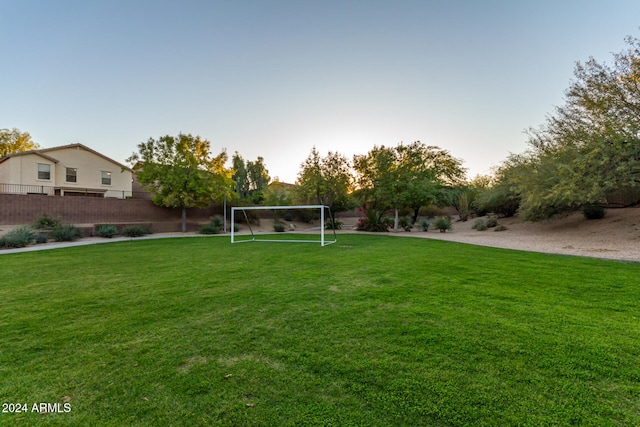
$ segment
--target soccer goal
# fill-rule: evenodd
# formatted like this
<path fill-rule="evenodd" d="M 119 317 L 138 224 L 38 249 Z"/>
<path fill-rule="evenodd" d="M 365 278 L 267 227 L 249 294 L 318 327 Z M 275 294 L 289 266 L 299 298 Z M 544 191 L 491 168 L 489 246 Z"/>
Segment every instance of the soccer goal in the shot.
<path fill-rule="evenodd" d="M 284 242 L 307 243 L 319 243 L 323 247 L 334 243 L 338 240 L 335 231 L 334 220 L 328 206 L 320 205 L 301 205 L 299 206 L 267 206 L 231 207 L 231 243 L 252 242 Z"/>

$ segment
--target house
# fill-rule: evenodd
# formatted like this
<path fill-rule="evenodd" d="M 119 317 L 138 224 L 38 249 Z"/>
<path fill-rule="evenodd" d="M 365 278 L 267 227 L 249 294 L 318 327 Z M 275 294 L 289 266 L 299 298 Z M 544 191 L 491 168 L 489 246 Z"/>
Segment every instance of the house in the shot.
<path fill-rule="evenodd" d="M 68 145 L 16 153 L 0 158 L 0 192 L 24 194 L 42 194 L 66 196 L 84 196 L 126 198 L 132 196 L 132 179 L 133 171 L 129 168 L 92 149 L 81 144 Z"/>

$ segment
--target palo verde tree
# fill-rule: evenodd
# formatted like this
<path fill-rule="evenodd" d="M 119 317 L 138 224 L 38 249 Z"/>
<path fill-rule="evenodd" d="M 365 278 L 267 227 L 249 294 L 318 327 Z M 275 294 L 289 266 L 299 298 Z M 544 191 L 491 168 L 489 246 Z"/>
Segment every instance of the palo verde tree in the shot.
<path fill-rule="evenodd" d="M 466 170 L 462 165 L 462 161 L 454 157 L 448 151 L 436 146 L 428 146 L 417 141 L 407 145 L 402 144 L 396 147 L 403 174 L 408 181 L 406 198 L 408 205 L 413 211 L 413 221 L 416 221 L 419 211 L 422 206 L 433 204 L 442 206 L 450 204 L 455 190 L 465 181 Z"/>
<path fill-rule="evenodd" d="M 351 193 L 353 189 L 353 177 L 347 158 L 339 153 L 331 151 L 323 158 L 314 146 L 309 156 L 300 166 L 300 170 L 296 183 L 297 198 L 304 203 L 311 203 L 328 206 L 333 218 L 336 212 L 343 212 L 354 208 L 355 206 Z"/>
<path fill-rule="evenodd" d="M 388 209 L 403 207 L 406 202 L 403 191 L 407 182 L 400 177 L 399 166 L 395 150 L 391 147 L 375 146 L 366 155 L 355 155 L 353 159 L 353 167 L 356 172 L 358 192 L 367 206 L 368 222 L 383 223 L 383 215 Z"/>
<path fill-rule="evenodd" d="M 186 232 L 186 209 L 196 207 L 203 208 L 207 207 L 214 201 L 222 200 L 225 195 L 229 195 L 234 184 L 231 179 L 232 171 L 224 167 L 228 154 L 223 150 L 217 157 L 212 157 L 210 153 L 210 142 L 198 136 L 180 133 L 177 137 L 167 135 L 156 139 L 151 138 L 147 141 L 138 145 L 138 152 L 131 155 L 126 161 L 132 164 L 138 180 L 146 190 L 153 192 L 152 201 L 159 206 L 178 208 L 182 208 L 182 231 Z"/>
<path fill-rule="evenodd" d="M 464 181 L 465 171 L 460 160 L 456 159 L 447 151 L 434 146 L 427 146 L 417 141 L 411 144 L 394 147 L 376 146 L 365 155 L 354 155 L 354 168 L 358 175 L 357 184 L 361 193 L 371 209 L 381 212 L 391 209 L 395 211 L 394 231 L 398 229 L 400 209 L 412 208 L 416 216 L 420 207 L 429 204 L 439 204 L 447 199 L 446 191 L 450 187 Z"/>
<path fill-rule="evenodd" d="M 520 185 L 523 181 L 524 177 L 528 174 L 531 163 L 526 156 L 513 154 L 499 166 L 494 168 L 492 177 L 483 177 L 481 182 L 472 183 L 471 185 L 476 187 L 477 194 L 473 203 L 474 210 L 477 214 L 482 215 L 491 212 L 505 217 L 509 217 L 516 214 L 520 205 Z"/>
<path fill-rule="evenodd" d="M 26 132 L 22 132 L 15 128 L 11 129 L 0 129 L 0 158 L 4 157 L 11 154 L 33 150 L 39 149 L 41 147 L 32 140 L 30 134 Z"/>
<path fill-rule="evenodd" d="M 527 173 L 520 181 L 518 191 L 521 196 L 521 212 L 525 219 L 539 220 L 561 212 L 573 210 L 585 205 L 606 203 L 606 194 L 615 189 L 636 187 L 640 185 L 640 39 L 630 37 L 626 39 L 628 46 L 627 50 L 614 55 L 613 65 L 602 64 L 591 58 L 585 63 L 577 63 L 574 74 L 576 78 L 565 93 L 565 104 L 557 108 L 541 128 L 530 130 L 528 167 L 522 171 Z"/>

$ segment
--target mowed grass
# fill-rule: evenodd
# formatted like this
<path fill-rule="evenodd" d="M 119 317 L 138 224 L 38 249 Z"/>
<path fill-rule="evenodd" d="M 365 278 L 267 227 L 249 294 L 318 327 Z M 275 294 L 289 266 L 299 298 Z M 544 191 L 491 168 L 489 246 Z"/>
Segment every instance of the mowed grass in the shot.
<path fill-rule="evenodd" d="M 324 426 L 613 425 L 640 424 L 640 264 L 502 250 L 446 242 L 385 236 L 341 235 L 337 244 L 325 247 L 301 243 L 248 243 L 231 245 L 228 238 L 218 237 L 133 241 L 0 256 L 0 402 L 28 404 L 27 413 L 0 413 L 0 425 L 227 426 Z M 71 413 L 31 413 L 32 403 L 69 403 Z"/>

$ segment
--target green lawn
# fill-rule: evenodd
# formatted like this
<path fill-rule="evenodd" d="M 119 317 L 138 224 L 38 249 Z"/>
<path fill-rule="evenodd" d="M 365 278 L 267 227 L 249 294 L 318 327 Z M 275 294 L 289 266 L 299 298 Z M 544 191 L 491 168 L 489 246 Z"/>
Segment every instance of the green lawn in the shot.
<path fill-rule="evenodd" d="M 0 413 L 0 425 L 288 426 L 311 425 L 339 426 L 562 425 L 640 425 L 640 264 L 492 249 L 431 240 L 361 235 L 340 235 L 338 243 L 322 248 L 318 244 L 250 243 L 230 245 L 228 237 L 214 237 L 133 241 L 0 256 L 0 403 L 27 403 L 27 413 Z M 33 403 L 67 403 L 68 412 L 41 414 L 31 411 Z"/>

